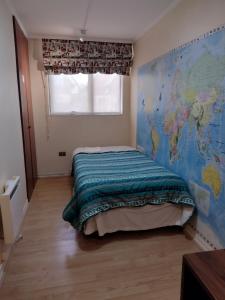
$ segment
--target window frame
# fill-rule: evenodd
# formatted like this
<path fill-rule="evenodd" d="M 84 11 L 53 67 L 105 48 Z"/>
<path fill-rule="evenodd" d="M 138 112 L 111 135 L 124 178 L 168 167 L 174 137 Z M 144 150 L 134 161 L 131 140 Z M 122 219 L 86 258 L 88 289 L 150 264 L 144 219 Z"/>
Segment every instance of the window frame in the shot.
<path fill-rule="evenodd" d="M 124 103 L 123 99 L 124 89 L 124 77 L 123 75 L 119 75 L 120 81 L 120 103 L 121 107 L 120 108 L 120 112 L 93 112 L 93 106 L 94 100 L 93 93 L 92 94 L 91 93 L 91 91 L 93 92 L 93 75 L 95 74 L 87 74 L 89 78 L 87 80 L 91 82 L 91 86 L 90 88 L 88 83 L 88 93 L 90 93 L 91 94 L 90 101 L 91 103 L 92 112 L 74 112 L 76 111 L 68 112 L 56 112 L 56 113 L 51 111 L 51 91 L 49 81 L 49 76 L 47 76 L 47 81 L 48 101 L 48 114 L 50 117 L 59 116 L 65 117 L 70 116 L 68 117 L 85 116 L 119 116 L 123 115 L 124 111 Z M 110 74 L 108 75 L 112 75 L 114 74 Z M 54 75 L 57 76 L 59 75 Z"/>

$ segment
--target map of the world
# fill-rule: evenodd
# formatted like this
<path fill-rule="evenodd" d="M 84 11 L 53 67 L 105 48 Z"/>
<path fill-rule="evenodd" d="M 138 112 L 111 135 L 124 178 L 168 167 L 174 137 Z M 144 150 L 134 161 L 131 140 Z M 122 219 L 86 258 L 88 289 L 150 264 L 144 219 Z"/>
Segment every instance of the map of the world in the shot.
<path fill-rule="evenodd" d="M 225 246 L 225 191 L 224 187 L 225 177 L 225 28 L 221 27 L 146 64 L 138 69 L 138 109 L 137 132 L 137 144 L 156 161 L 174 171 L 186 180 L 196 199 L 198 217 L 210 227 L 217 236 L 221 243 Z"/>

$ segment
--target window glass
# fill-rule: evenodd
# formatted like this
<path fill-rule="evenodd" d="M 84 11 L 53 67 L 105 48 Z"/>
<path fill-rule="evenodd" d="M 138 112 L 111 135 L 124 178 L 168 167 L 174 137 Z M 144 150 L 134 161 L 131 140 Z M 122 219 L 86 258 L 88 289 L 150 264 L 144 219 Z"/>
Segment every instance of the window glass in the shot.
<path fill-rule="evenodd" d="M 102 74 L 98 73 L 89 75 L 85 74 L 63 75 L 65 74 L 57 75 L 49 75 L 49 84 L 50 106 L 50 114 L 69 114 L 73 113 L 82 114 L 122 114 L 122 76 L 115 74 Z"/>
<path fill-rule="evenodd" d="M 93 75 L 93 111 L 102 113 L 103 112 L 114 113 L 121 112 L 121 100 L 120 102 L 121 94 L 121 83 L 120 76 L 116 74 L 114 74 L 110 75 L 97 73 Z"/>
<path fill-rule="evenodd" d="M 50 110 L 52 114 L 64 113 L 79 112 L 89 112 L 91 111 L 88 93 L 88 75 L 84 74 L 69 75 L 65 75 L 61 74 L 62 75 L 49 75 L 50 102 Z"/>

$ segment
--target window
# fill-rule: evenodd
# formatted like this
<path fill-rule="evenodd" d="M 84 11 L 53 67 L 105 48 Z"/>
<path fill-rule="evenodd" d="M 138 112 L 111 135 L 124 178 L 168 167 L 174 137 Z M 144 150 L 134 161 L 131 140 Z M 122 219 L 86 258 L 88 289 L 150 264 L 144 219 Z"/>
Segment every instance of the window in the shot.
<path fill-rule="evenodd" d="M 98 73 L 89 75 L 79 73 L 81 74 L 67 75 L 62 74 L 60 75 L 49 75 L 50 108 L 50 114 L 56 114 L 122 114 L 122 76 L 117 74 L 102 74 Z"/>

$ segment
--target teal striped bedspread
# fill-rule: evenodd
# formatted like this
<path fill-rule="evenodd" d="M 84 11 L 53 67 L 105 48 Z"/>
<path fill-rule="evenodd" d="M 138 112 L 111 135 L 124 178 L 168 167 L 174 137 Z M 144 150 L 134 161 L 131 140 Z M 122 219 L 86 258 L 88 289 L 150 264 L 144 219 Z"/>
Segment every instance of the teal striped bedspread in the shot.
<path fill-rule="evenodd" d="M 158 205 L 170 202 L 179 205 L 186 205 L 193 206 L 195 205 L 192 197 L 189 192 L 188 186 L 182 178 L 151 160 L 143 152 L 135 151 L 110 152 L 100 153 L 80 153 L 75 155 L 73 159 L 74 189 L 73 197 L 63 211 L 63 216 L 64 220 L 70 222 L 72 226 L 80 231 L 83 230 L 85 222 L 90 218 L 98 214 L 112 209 L 124 207 L 138 207 L 146 205 Z"/>

